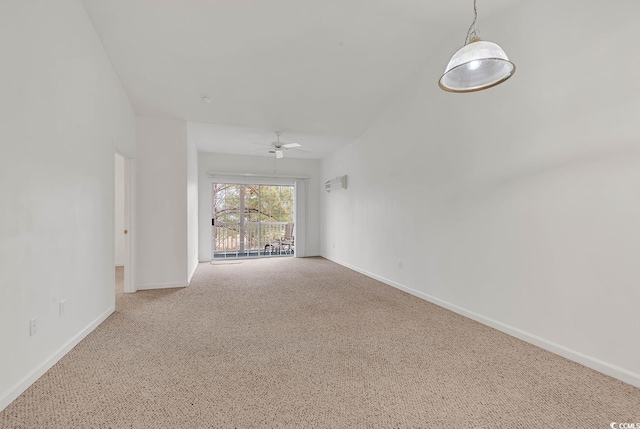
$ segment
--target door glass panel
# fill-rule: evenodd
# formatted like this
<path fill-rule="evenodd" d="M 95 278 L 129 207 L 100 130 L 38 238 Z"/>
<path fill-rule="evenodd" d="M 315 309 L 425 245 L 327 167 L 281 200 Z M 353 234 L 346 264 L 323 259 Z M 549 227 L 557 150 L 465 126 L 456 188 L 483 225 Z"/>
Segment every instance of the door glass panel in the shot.
<path fill-rule="evenodd" d="M 295 254 L 294 195 L 294 185 L 251 185 L 221 184 L 213 183 L 213 223 L 212 251 L 214 259 L 223 258 L 254 257 L 291 255 Z"/>

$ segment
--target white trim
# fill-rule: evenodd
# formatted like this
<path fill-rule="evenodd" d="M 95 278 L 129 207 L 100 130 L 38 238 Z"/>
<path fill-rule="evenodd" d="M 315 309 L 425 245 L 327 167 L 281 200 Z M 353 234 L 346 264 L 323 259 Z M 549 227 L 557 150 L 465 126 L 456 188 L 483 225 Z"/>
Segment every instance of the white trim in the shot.
<path fill-rule="evenodd" d="M 134 189 L 135 179 L 135 160 L 125 157 L 125 176 L 124 185 L 125 189 L 124 218 L 124 227 L 129 232 L 125 236 L 124 269 L 124 293 L 131 293 L 136 292 L 134 280 L 135 276 L 134 252 L 134 233 L 133 229 L 135 214 L 134 209 L 135 193 Z"/>
<path fill-rule="evenodd" d="M 60 348 L 28 374 L 0 395 L 0 412 L 5 408 L 19 396 L 38 379 L 43 375 L 90 333 L 105 320 L 115 311 L 115 305 L 110 307 L 106 312 L 101 315 L 68 341 Z"/>
<path fill-rule="evenodd" d="M 599 372 L 640 388 L 640 375 L 620 367 L 585 354 L 511 326 L 468 310 L 401 284 L 346 263 L 324 256 L 326 259 L 353 270 L 422 299 L 488 326 L 529 343 L 583 365 Z"/>
<path fill-rule="evenodd" d="M 306 247 L 307 219 L 307 210 L 308 200 L 307 196 L 308 180 L 304 180 L 300 179 L 295 181 L 294 187 L 295 199 L 295 250 L 294 257 L 306 257 L 307 255 Z"/>
<path fill-rule="evenodd" d="M 159 284 L 155 284 L 139 285 L 137 288 L 138 291 L 143 290 L 164 289 L 169 288 L 183 288 L 189 286 L 182 283 L 157 283 Z"/>

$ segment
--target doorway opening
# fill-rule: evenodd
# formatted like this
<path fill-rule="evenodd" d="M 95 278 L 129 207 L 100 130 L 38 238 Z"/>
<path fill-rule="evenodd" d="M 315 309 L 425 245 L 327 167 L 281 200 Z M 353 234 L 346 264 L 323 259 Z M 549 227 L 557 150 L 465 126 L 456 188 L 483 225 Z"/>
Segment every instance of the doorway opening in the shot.
<path fill-rule="evenodd" d="M 114 249 L 115 275 L 115 281 L 116 295 L 124 293 L 124 248 L 125 244 L 124 229 L 124 222 L 125 212 L 124 208 L 125 196 L 125 159 L 116 152 L 114 161 L 115 175 L 114 206 L 115 210 L 114 217 L 115 226 Z"/>
<path fill-rule="evenodd" d="M 135 292 L 133 281 L 133 269 L 132 246 L 131 226 L 133 222 L 132 203 L 133 199 L 132 180 L 134 168 L 134 160 L 126 157 L 116 152 L 114 162 L 114 248 L 115 282 L 116 294 L 121 293 L 128 293 Z"/>
<path fill-rule="evenodd" d="M 238 184 L 213 182 L 212 187 L 213 196 L 212 231 L 212 259 L 260 257 L 271 257 L 294 256 L 296 228 L 295 221 L 295 185 Z"/>

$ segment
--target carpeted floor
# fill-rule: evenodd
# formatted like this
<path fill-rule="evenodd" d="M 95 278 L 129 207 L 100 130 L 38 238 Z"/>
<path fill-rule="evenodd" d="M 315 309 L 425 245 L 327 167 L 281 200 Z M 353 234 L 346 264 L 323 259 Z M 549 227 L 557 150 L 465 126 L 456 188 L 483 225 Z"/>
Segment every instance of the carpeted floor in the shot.
<path fill-rule="evenodd" d="M 285 258 L 200 265 L 190 288 L 117 294 L 117 311 L 0 414 L 1 428 L 510 428 L 609 428 L 611 422 L 640 422 L 640 389 L 627 385 L 320 258 Z"/>
<path fill-rule="evenodd" d="M 122 266 L 116 266 L 115 271 L 115 288 L 116 300 L 117 300 L 123 296 L 124 292 L 124 267 Z"/>

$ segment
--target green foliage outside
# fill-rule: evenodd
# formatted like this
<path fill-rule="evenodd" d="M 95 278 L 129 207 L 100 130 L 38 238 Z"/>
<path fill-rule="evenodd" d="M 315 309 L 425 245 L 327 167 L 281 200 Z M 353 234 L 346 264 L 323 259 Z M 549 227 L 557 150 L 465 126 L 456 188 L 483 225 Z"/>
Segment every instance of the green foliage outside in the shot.
<path fill-rule="evenodd" d="M 240 223 L 240 199 L 244 194 L 244 217 L 246 222 L 293 222 L 293 186 L 253 185 L 214 184 L 213 192 L 214 216 L 217 222 L 231 224 Z"/>

